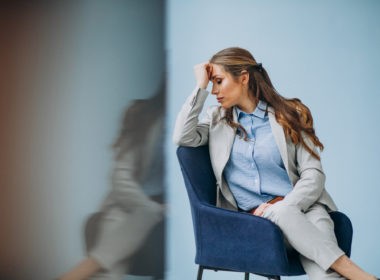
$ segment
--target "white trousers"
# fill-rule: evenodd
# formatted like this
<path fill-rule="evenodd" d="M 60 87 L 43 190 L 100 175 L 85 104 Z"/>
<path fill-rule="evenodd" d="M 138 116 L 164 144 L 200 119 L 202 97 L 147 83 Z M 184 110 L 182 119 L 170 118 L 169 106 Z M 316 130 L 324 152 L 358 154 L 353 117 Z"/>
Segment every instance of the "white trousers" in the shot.
<path fill-rule="evenodd" d="M 263 217 L 268 219 L 275 223 L 282 231 L 289 245 L 299 252 L 301 262 L 305 271 L 311 280 L 338 279 L 346 279 L 330 269 L 330 266 L 340 257 L 345 254 L 338 246 L 334 231 L 334 224 L 327 211 L 324 205 L 317 203 L 310 207 L 306 212 L 302 212 L 297 206 L 291 205 L 286 205 L 283 200 L 275 204 L 268 207 L 264 213 Z"/>

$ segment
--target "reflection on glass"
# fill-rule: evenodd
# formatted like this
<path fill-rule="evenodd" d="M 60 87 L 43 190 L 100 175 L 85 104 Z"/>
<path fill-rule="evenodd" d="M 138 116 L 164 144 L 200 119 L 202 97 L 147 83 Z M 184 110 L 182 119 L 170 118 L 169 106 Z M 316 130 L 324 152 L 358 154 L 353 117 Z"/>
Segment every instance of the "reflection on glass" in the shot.
<path fill-rule="evenodd" d="M 111 178 L 112 186 L 101 207 L 100 211 L 92 215 L 88 220 L 85 227 L 85 235 L 88 257 L 60 279 L 64 280 L 85 279 L 92 276 L 96 279 L 122 279 L 124 274 L 153 276 L 157 279 L 162 279 L 164 271 L 164 196 L 163 177 L 164 171 L 163 138 L 164 134 L 165 90 L 164 85 L 153 97 L 143 100 L 135 100 L 126 110 L 120 132 L 113 146 L 115 153 L 115 161 Z"/>

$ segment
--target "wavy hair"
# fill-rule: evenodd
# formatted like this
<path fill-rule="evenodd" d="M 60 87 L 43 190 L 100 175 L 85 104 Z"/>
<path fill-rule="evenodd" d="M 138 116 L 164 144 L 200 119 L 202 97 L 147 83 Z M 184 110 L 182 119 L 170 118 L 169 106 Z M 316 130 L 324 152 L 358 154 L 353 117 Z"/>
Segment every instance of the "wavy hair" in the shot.
<path fill-rule="evenodd" d="M 282 126 L 285 134 L 295 145 L 299 144 L 303 145 L 308 152 L 315 158 L 320 159 L 319 154 L 312 149 L 305 141 L 303 134 L 307 135 L 315 146 L 322 151 L 324 147 L 316 135 L 313 125 L 313 119 L 310 111 L 308 107 L 302 103 L 300 99 L 296 98 L 286 98 L 280 95 L 274 87 L 267 72 L 261 64 L 258 64 L 250 52 L 244 49 L 237 47 L 223 49 L 211 57 L 210 63 L 221 65 L 225 71 L 229 73 L 236 79 L 246 70 L 249 74 L 249 79 L 248 86 L 256 101 L 261 100 L 265 101 L 270 106 L 274 108 L 276 121 Z M 228 125 L 234 128 L 238 128 L 243 132 L 245 140 L 248 134 L 240 124 L 233 121 L 233 107 L 226 109 L 225 119 Z"/>

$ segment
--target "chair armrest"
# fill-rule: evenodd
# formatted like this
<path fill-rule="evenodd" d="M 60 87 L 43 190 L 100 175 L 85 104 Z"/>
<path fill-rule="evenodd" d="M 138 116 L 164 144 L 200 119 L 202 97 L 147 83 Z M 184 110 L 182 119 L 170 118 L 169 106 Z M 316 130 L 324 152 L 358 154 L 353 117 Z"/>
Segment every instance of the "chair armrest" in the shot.
<path fill-rule="evenodd" d="M 279 270 L 286 269 L 287 261 L 287 255 L 282 232 L 275 224 L 264 218 L 248 214 L 215 207 L 213 206 L 202 205 L 192 212 L 197 223 L 194 222 L 197 247 L 197 253 L 196 262 L 205 265 L 215 266 L 223 268 L 247 271 L 253 270 L 257 273 L 265 273 L 272 272 L 275 265 Z M 229 267 L 220 267 L 224 263 Z"/>

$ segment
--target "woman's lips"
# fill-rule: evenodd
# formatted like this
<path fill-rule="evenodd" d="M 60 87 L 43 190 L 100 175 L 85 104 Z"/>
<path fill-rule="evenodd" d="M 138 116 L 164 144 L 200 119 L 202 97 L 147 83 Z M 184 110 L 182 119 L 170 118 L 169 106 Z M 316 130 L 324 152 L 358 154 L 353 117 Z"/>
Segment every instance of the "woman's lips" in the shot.
<path fill-rule="evenodd" d="M 220 104 L 222 102 L 223 98 L 224 97 L 217 97 L 217 100 Z"/>

